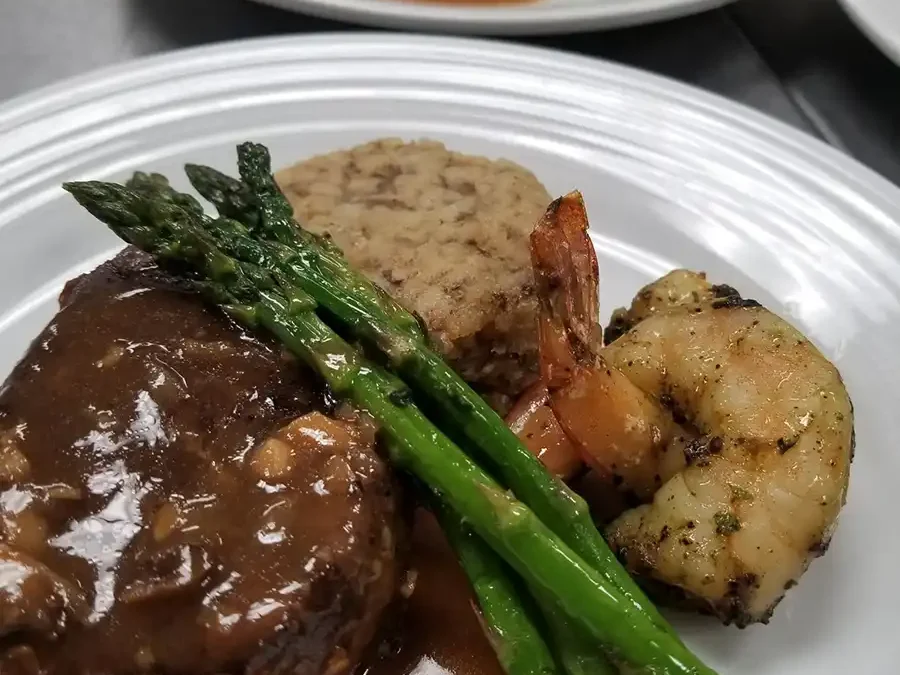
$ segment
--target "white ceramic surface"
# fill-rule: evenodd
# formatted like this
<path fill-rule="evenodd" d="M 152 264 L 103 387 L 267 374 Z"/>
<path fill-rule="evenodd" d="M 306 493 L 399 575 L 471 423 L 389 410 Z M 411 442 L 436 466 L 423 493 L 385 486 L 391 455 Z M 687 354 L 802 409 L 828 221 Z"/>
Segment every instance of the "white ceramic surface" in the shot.
<path fill-rule="evenodd" d="M 674 617 L 687 642 L 724 675 L 888 675 L 900 664 L 897 571 L 900 545 L 896 516 L 900 509 L 897 395 L 900 372 L 900 190 L 825 145 L 744 108 L 663 79 L 613 65 L 552 52 L 465 40 L 377 35 L 332 36 L 233 43 L 146 60 L 74 80 L 0 107 L 0 372 L 6 373 L 55 310 L 55 297 L 65 279 L 90 268 L 119 247 L 117 240 L 62 193 L 61 180 L 122 179 L 137 167 L 179 177 L 187 159 L 234 170 L 234 143 L 250 138 L 270 145 L 277 165 L 385 135 L 437 138 L 458 150 L 512 159 L 534 170 L 555 195 L 578 187 L 585 193 L 601 265 L 603 314 L 629 299 L 640 285 L 677 265 L 707 270 L 714 280 L 731 284 L 790 318 L 838 363 L 856 405 L 858 443 L 848 504 L 832 546 L 780 605 L 771 624 L 740 631 L 697 617 Z"/>
<path fill-rule="evenodd" d="M 579 32 L 622 27 L 669 19 L 718 7 L 734 0 L 540 0 L 482 5 L 430 0 L 256 0 L 270 5 L 327 18 L 389 28 L 475 34 L 512 35 L 531 35 Z"/>
<path fill-rule="evenodd" d="M 900 65 L 900 2 L 896 0 L 840 0 L 845 9 L 863 32 L 890 58 Z"/>

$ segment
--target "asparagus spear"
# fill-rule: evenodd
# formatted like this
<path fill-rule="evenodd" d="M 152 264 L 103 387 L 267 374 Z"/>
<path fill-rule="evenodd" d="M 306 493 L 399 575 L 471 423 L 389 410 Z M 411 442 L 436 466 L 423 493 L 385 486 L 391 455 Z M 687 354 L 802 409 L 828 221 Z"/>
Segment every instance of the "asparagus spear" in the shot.
<path fill-rule="evenodd" d="M 561 481 L 548 473 L 483 399 L 469 387 L 417 333 L 408 329 L 414 318 L 397 305 L 380 310 L 381 290 L 351 268 L 343 258 L 318 247 L 293 219 L 292 208 L 272 178 L 269 154 L 263 145 L 244 143 L 238 147 L 239 165 L 243 183 L 207 167 L 188 166 L 188 176 L 196 190 L 214 203 L 221 213 L 239 218 L 256 234 L 282 246 L 277 254 L 284 269 L 294 273 L 297 283 L 358 336 L 377 345 L 384 352 L 395 370 L 428 396 L 448 419 L 490 463 L 502 481 L 588 563 L 600 572 L 637 607 L 673 636 L 675 632 L 620 564 L 596 528 L 584 500 Z"/>
<path fill-rule="evenodd" d="M 257 210 L 255 204 L 255 198 L 247 185 L 229 176 L 210 167 L 188 163 L 184 168 L 189 181 L 199 194 L 215 206 L 219 214 L 224 217 L 239 221 L 251 228 L 255 228 L 257 224 Z"/>
<path fill-rule="evenodd" d="M 204 214 L 203 206 L 191 195 L 174 190 L 165 176 L 154 173 L 134 172 L 133 177 L 126 182 L 126 187 L 148 198 L 155 199 L 163 199 L 183 208 L 188 211 L 197 214 Z"/>
<path fill-rule="evenodd" d="M 85 207 L 119 236 L 165 262 L 174 263 L 218 304 L 244 323 L 261 325 L 318 372 L 337 394 L 347 398 L 375 419 L 387 440 L 393 463 L 413 474 L 444 499 L 538 594 L 552 597 L 562 611 L 587 633 L 605 645 L 614 658 L 648 675 L 714 675 L 674 637 L 664 632 L 573 551 L 530 510 L 502 488 L 433 425 L 412 405 L 406 385 L 379 367 L 368 362 L 315 315 L 316 301 L 277 266 L 268 269 L 258 266 L 268 260 L 252 258 L 259 248 L 248 246 L 235 258 L 220 249 L 212 233 L 224 229 L 223 239 L 235 238 L 245 228 L 231 220 L 210 221 L 167 200 L 151 199 L 117 185 L 98 183 L 71 183 L 63 186 Z"/>
<path fill-rule="evenodd" d="M 442 526 L 472 584 L 489 625 L 503 625 L 513 617 L 485 612 L 485 604 L 493 604 L 498 599 L 490 583 L 495 580 L 508 594 L 515 590 L 507 580 L 499 576 L 496 563 L 492 564 L 489 550 L 479 555 L 479 545 L 472 539 L 472 535 L 447 508 L 433 508 Z M 256 207 L 257 201 L 248 185 L 210 167 L 188 164 L 185 169 L 191 183 L 198 192 L 215 206 L 221 215 L 240 220 L 253 228 L 258 228 L 260 223 Z M 579 633 L 572 633 L 565 616 L 549 601 L 542 604 L 544 614 L 553 636 L 554 652 L 568 675 L 615 675 L 619 671 L 603 655 L 592 642 Z M 241 166 L 243 175 L 250 180 L 257 179 L 252 184 L 270 199 L 278 203 L 280 194 L 271 178 L 267 151 L 261 146 L 243 144 L 240 150 L 242 159 Z M 275 214 L 273 231 L 269 235 L 287 245 L 297 245 L 304 237 L 304 232 L 294 220 L 292 210 L 282 196 L 280 211 L 277 204 L 270 212 Z M 516 664 L 508 664 L 501 658 L 507 673 L 519 670 Z M 543 661 L 534 654 L 533 659 L 536 664 Z M 499 607 L 509 612 L 509 607 L 502 603 Z M 379 286 L 372 284 L 373 289 L 381 290 Z M 317 245 L 307 239 L 307 245 Z M 425 342 L 425 331 L 420 335 Z"/>
<path fill-rule="evenodd" d="M 439 500 L 433 500 L 432 508 L 472 585 L 492 637 L 491 641 L 506 672 L 512 674 L 528 671 L 526 664 L 532 664 L 533 672 L 550 671 L 552 666 L 546 645 L 524 611 L 514 586 L 503 572 L 502 565 L 494 556 Z M 608 661 L 594 643 L 577 632 L 573 632 L 566 619 L 551 600 L 542 603 L 542 611 L 553 636 L 553 650 L 567 675 L 617 675 L 618 669 Z M 214 205 L 221 215 L 240 220 L 254 229 L 259 225 L 254 195 L 248 185 L 210 167 L 188 164 L 185 169 L 191 183 L 200 194 Z M 293 220 L 292 212 L 285 210 L 278 215 L 275 239 L 290 246 L 304 237 L 304 231 Z M 268 176 L 269 167 L 265 151 L 253 146 L 244 145 L 241 153 L 249 160 L 242 165 L 245 174 Z M 523 641 L 533 641 L 541 646 L 536 653 L 531 649 L 522 650 Z M 279 195 L 272 193 L 272 184 L 264 184 L 261 189 L 276 201 Z M 519 637 L 510 644 L 509 634 Z M 396 305 L 392 305 L 389 311 L 397 311 Z M 317 244 L 306 240 L 311 247 Z"/>
<path fill-rule="evenodd" d="M 256 318 L 326 379 L 335 391 L 346 397 L 374 418 L 389 441 L 393 463 L 417 476 L 439 494 L 509 564 L 520 574 L 529 586 L 554 597 L 573 622 L 610 651 L 612 657 L 647 675 L 714 674 L 672 636 L 659 629 L 646 615 L 638 611 L 522 504 L 495 482 L 432 424 L 406 398 L 404 385 L 377 366 L 360 363 L 357 353 L 319 320 L 311 321 L 312 312 L 294 316 L 270 304 L 272 299 L 254 308 Z"/>
<path fill-rule="evenodd" d="M 581 632 L 572 630 L 571 621 L 561 612 L 552 599 L 545 598 L 540 604 L 541 612 L 552 637 L 552 649 L 549 648 L 531 618 L 538 609 L 531 598 L 521 595 L 520 589 L 510 576 L 511 570 L 442 501 L 422 488 L 421 492 L 437 519 L 471 584 L 486 624 L 490 640 L 506 673 L 513 675 L 522 672 L 557 672 L 557 663 L 567 675 L 618 675 L 619 670 L 605 658 L 595 641 L 587 639 Z M 540 646 L 535 650 L 531 643 L 536 643 Z"/>
<path fill-rule="evenodd" d="M 540 603 L 550 631 L 552 648 L 567 675 L 618 675 L 620 670 L 606 658 L 602 650 L 598 650 L 593 640 L 586 636 L 579 626 L 573 625 L 550 598 L 544 598 L 544 601 Z"/>
<path fill-rule="evenodd" d="M 260 205 L 260 201 L 248 185 L 209 167 L 187 164 L 185 170 L 191 183 L 198 192 L 215 206 L 220 215 L 239 221 L 255 232 L 263 219 L 266 224 L 264 232 L 276 241 L 290 245 L 304 244 L 303 250 L 314 255 L 308 264 L 316 266 L 320 273 L 334 279 L 336 283 L 355 290 L 353 299 L 366 314 L 379 316 L 395 325 L 399 331 L 417 339 L 426 340 L 426 332 L 421 318 L 405 309 L 379 286 L 353 270 L 343 257 L 342 251 L 327 238 L 318 236 L 297 227 L 293 220 L 291 207 L 267 172 L 269 183 L 254 183 L 260 192 L 268 194 L 265 206 Z M 268 172 L 268 151 L 264 155 L 248 157 L 246 161 L 255 166 L 263 161 Z"/>
<path fill-rule="evenodd" d="M 510 576 L 511 572 L 490 548 L 462 522 L 457 514 L 439 499 L 435 497 L 428 500 L 431 508 L 456 555 L 469 581 L 479 605 L 488 637 L 507 675 L 550 675 L 558 672 L 549 649 L 533 621 L 518 589 Z"/>

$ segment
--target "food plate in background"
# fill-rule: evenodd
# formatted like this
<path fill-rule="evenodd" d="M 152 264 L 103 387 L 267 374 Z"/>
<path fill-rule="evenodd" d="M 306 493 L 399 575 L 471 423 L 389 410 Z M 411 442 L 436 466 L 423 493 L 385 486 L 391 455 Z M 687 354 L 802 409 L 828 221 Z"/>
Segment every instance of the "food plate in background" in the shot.
<path fill-rule="evenodd" d="M 728 4 L 734 0 L 256 0 L 267 4 L 326 18 L 388 28 L 476 34 L 531 35 L 579 32 L 616 28 L 664 20 L 699 12 Z"/>
<path fill-rule="evenodd" d="M 856 406 L 857 450 L 848 502 L 832 546 L 778 608 L 770 625 L 737 630 L 700 617 L 675 615 L 674 623 L 691 648 L 723 675 L 810 675 L 894 672 L 900 653 L 896 596 L 891 583 L 900 551 L 894 515 L 900 508 L 900 458 L 893 448 L 900 431 L 894 395 L 900 360 L 900 190 L 833 149 L 750 110 L 668 80 L 604 62 L 542 50 L 468 40 L 408 36 L 336 35 L 238 42 L 147 59 L 57 85 L 0 107 L 0 367 L 5 375 L 54 312 L 62 282 L 111 255 L 121 244 L 59 188 L 64 179 L 124 179 L 137 167 L 180 178 L 185 160 L 233 169 L 233 144 L 250 138 L 269 145 L 277 165 L 384 136 L 430 137 L 461 151 L 511 159 L 534 171 L 554 195 L 581 188 L 586 198 L 601 269 L 601 314 L 628 301 L 641 285 L 677 266 L 706 270 L 716 280 L 734 285 L 791 320 L 838 364 Z"/>
<path fill-rule="evenodd" d="M 900 4 L 895 0 L 840 0 L 842 4 L 850 16 L 864 33 L 890 58 L 900 66 Z"/>

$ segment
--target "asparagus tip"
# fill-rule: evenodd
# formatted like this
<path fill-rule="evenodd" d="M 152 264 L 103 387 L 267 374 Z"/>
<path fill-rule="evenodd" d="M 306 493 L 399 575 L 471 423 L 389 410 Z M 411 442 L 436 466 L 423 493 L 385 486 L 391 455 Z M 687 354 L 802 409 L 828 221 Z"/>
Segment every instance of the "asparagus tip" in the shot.
<path fill-rule="evenodd" d="M 216 170 L 206 166 L 192 163 L 186 163 L 184 166 L 184 170 L 189 179 L 192 184 L 197 177 L 202 177 L 203 174 L 212 173 L 219 175 L 224 175 Z"/>
<path fill-rule="evenodd" d="M 271 174 L 271 156 L 267 146 L 248 141 L 237 145 L 238 162 L 241 172 L 242 177 L 245 176 L 246 169 L 251 167 L 257 172 L 261 174 Z"/>
<path fill-rule="evenodd" d="M 96 181 L 71 181 L 62 184 L 62 188 L 71 195 L 83 206 L 87 207 L 96 200 L 101 199 L 112 191 L 116 193 L 119 189 L 124 190 L 125 189 L 113 184 Z"/>

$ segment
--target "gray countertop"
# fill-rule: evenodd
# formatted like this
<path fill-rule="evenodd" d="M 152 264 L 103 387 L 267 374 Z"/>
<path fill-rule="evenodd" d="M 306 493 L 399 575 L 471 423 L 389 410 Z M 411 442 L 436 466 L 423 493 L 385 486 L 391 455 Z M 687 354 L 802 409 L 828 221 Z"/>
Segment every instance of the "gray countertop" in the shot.
<path fill-rule="evenodd" d="M 654 71 L 737 100 L 824 139 L 854 155 L 900 184 L 900 142 L 895 121 L 900 113 L 900 69 L 883 57 L 859 34 L 833 0 L 743 0 L 732 7 L 666 23 L 612 32 L 525 39 L 519 41 L 602 57 Z M 224 40 L 266 35 L 360 29 L 354 26 L 293 14 L 242 0 L 31 0 L 0 3 L 0 101 L 64 78 L 145 55 Z"/>

